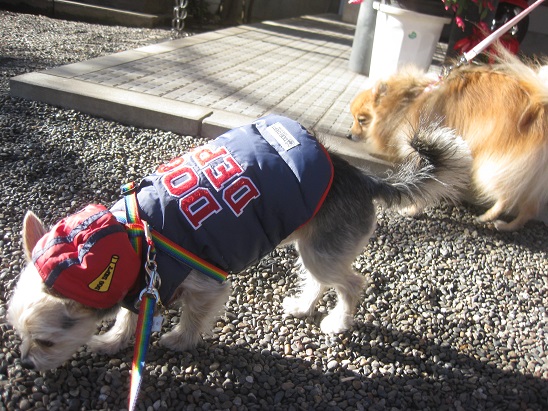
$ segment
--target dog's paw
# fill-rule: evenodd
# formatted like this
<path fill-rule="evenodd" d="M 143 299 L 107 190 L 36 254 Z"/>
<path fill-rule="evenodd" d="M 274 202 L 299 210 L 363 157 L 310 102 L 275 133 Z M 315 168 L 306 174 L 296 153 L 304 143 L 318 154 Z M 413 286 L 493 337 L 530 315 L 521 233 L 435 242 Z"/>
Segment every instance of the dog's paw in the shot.
<path fill-rule="evenodd" d="M 331 313 L 321 321 L 320 328 L 324 334 L 339 334 L 344 332 L 348 330 L 352 326 L 353 322 L 353 317 L 346 315 L 342 315 L 335 313 Z"/>
<path fill-rule="evenodd" d="M 423 208 L 417 205 L 412 205 L 410 206 L 404 207 L 400 209 L 398 211 L 400 215 L 407 217 L 415 217 L 419 216 L 424 212 Z"/>
<path fill-rule="evenodd" d="M 88 348 L 89 348 L 94 352 L 101 354 L 111 355 L 115 354 L 125 348 L 129 345 L 129 341 L 125 341 L 119 338 L 119 335 L 114 335 L 107 332 L 107 333 L 101 335 L 97 335 L 93 336 L 91 340 L 87 344 Z"/>
<path fill-rule="evenodd" d="M 285 313 L 292 316 L 297 318 L 301 318 L 307 316 L 312 315 L 313 311 L 313 307 L 311 308 L 308 303 L 303 302 L 303 299 L 298 296 L 292 297 L 286 297 L 283 301 L 283 308 Z"/>
<path fill-rule="evenodd" d="M 493 221 L 493 218 L 489 215 L 486 212 L 485 214 L 475 217 L 476 222 L 481 223 L 487 223 Z"/>
<path fill-rule="evenodd" d="M 198 333 L 192 333 L 188 332 L 180 333 L 176 331 L 170 331 L 162 336 L 160 339 L 160 344 L 164 347 L 174 351 L 179 351 L 181 352 L 190 350 L 194 348 L 202 341 L 202 336 Z"/>
<path fill-rule="evenodd" d="M 499 231 L 504 232 L 509 232 L 514 231 L 522 227 L 523 227 L 523 223 L 514 221 L 510 222 L 508 222 L 500 220 L 496 220 L 494 223 L 494 227 Z"/>

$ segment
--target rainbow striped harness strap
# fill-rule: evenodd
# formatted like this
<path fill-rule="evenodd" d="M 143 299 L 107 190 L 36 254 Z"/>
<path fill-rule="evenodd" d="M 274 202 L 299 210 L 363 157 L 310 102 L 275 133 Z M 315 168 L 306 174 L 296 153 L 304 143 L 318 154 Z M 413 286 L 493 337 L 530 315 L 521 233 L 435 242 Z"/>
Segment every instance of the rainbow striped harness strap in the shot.
<path fill-rule="evenodd" d="M 158 251 L 162 252 L 192 269 L 195 269 L 216 280 L 222 282 L 227 281 L 228 273 L 200 258 L 172 241 L 155 230 L 151 228 L 150 232 L 153 242 L 154 254 Z M 137 186 L 134 181 L 121 186 L 121 192 L 124 196 L 126 212 L 124 217 L 121 213 L 115 213 L 116 219 L 125 226 L 130 241 L 134 249 L 138 255 L 143 256 L 147 251 L 143 246 L 145 238 L 145 230 L 143 222 L 139 215 L 139 208 L 136 193 Z M 135 303 L 132 307 L 128 304 L 136 297 L 132 294 L 130 298 L 126 297 L 123 306 L 136 312 Z"/>
<path fill-rule="evenodd" d="M 191 268 L 195 269 L 216 280 L 222 282 L 227 281 L 228 273 L 204 260 L 190 252 L 153 229 L 151 229 L 151 234 L 155 249 L 165 253 L 174 259 L 177 260 Z M 137 187 L 135 183 L 131 182 L 122 186 L 121 190 L 124 198 L 126 209 L 126 221 L 121 221 L 118 216 L 118 220 L 124 223 L 128 236 L 133 247 L 140 256 L 143 252 L 144 226 L 139 216 L 139 208 L 136 193 L 135 191 Z"/>
<path fill-rule="evenodd" d="M 220 281 L 225 281 L 227 273 L 238 273 L 258 261 L 316 214 L 330 189 L 333 177 L 333 168 L 329 155 L 323 146 L 297 122 L 281 116 L 269 115 L 250 124 L 229 131 L 212 141 L 170 161 L 129 189 L 128 194 L 110 209 L 116 215 L 126 215 L 131 239 L 138 242 L 143 233 L 131 225 L 132 213 L 147 222 L 151 228 L 155 247 L 158 273 L 161 278 L 160 298 L 167 305 L 174 292 L 193 268 Z M 132 293 L 123 301 L 126 308 L 132 309 L 136 296 Z M 145 284 L 137 284 L 135 289 L 142 290 Z"/>

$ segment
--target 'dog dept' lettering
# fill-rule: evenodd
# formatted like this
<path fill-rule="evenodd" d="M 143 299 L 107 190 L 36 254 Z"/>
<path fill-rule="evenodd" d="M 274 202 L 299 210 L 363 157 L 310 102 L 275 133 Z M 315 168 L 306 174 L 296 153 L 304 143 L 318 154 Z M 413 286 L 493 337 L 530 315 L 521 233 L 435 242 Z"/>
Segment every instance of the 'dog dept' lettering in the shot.
<path fill-rule="evenodd" d="M 174 169 L 163 177 L 162 181 L 168 192 L 175 197 L 180 197 L 197 187 L 199 181 L 198 176 L 191 167 L 183 165 Z"/>
<path fill-rule="evenodd" d="M 222 208 L 215 199 L 209 190 L 203 187 L 198 187 L 198 188 L 180 199 L 179 202 L 179 208 L 189 223 L 197 230 L 205 220 L 212 215 L 220 212 Z"/>
<path fill-rule="evenodd" d="M 223 191 L 223 199 L 231 209 L 236 216 L 240 216 L 242 213 L 246 205 L 254 199 L 261 195 L 252 180 L 246 177 L 241 177 L 236 180 Z"/>
<path fill-rule="evenodd" d="M 200 174 L 204 176 L 216 192 L 221 192 L 222 201 L 237 217 L 241 215 L 246 206 L 254 199 L 260 196 L 259 190 L 250 178 L 242 175 L 245 171 L 225 147 L 219 147 L 203 146 L 182 157 L 174 159 L 158 168 L 157 172 L 162 174 L 162 184 L 170 195 L 179 199 L 179 208 L 181 212 L 194 229 L 198 229 L 206 219 L 222 211 L 223 207 L 212 193 L 209 188 L 199 186 Z"/>

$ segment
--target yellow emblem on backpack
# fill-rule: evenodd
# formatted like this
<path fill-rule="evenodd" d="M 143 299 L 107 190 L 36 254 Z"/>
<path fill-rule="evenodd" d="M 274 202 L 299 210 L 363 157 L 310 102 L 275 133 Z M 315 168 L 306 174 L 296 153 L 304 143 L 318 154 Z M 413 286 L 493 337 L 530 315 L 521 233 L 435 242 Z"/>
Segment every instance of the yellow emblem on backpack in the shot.
<path fill-rule="evenodd" d="M 100 275 L 88 285 L 89 288 L 95 291 L 103 293 L 108 291 L 110 287 L 116 266 L 119 259 L 119 255 L 112 255 L 110 262 Z"/>

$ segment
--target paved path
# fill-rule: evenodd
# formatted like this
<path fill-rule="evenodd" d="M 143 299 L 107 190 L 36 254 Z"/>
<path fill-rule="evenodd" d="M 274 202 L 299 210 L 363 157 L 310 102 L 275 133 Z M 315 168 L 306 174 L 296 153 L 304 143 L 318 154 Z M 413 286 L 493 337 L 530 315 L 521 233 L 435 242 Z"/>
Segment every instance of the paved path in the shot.
<path fill-rule="evenodd" d="M 162 129 L 195 136 L 215 137 L 226 130 L 249 122 L 268 113 L 282 114 L 299 121 L 305 126 L 329 137 L 329 144 L 344 154 L 353 155 L 356 150 L 352 143 L 343 138 L 352 122 L 348 108 L 353 96 L 366 86 L 367 77 L 350 71 L 348 65 L 355 26 L 338 21 L 336 15 L 323 15 L 298 18 L 240 26 L 205 33 L 47 70 L 18 76 L 11 80 L 10 89 L 13 96 L 36 100 L 85 112 L 135 126 Z"/>

